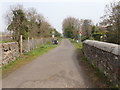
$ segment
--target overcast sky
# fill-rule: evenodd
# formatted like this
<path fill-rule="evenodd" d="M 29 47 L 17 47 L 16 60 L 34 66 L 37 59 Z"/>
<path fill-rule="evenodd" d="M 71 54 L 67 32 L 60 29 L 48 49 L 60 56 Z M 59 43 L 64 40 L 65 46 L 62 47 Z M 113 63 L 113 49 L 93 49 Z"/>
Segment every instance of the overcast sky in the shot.
<path fill-rule="evenodd" d="M 0 14 L 1 12 L 0 21 L 0 31 L 4 31 L 6 27 L 5 19 L 4 17 L 6 13 L 10 10 L 10 6 L 19 4 L 24 5 L 22 6 L 26 9 L 33 7 L 40 13 L 44 16 L 53 27 L 57 29 L 57 31 L 62 32 L 62 22 L 66 17 L 70 16 L 81 19 L 92 19 L 94 23 L 95 24 L 99 22 L 99 18 L 103 15 L 104 11 L 104 9 L 105 5 L 110 3 L 111 0 L 1 0 L 0 3 L 1 4 L 0 7 Z"/>

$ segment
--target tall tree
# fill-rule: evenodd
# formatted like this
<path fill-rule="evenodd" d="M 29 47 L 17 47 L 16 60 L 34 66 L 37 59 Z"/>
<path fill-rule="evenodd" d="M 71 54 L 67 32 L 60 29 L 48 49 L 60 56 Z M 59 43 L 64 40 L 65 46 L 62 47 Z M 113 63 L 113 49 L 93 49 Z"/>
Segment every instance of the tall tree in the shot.
<path fill-rule="evenodd" d="M 86 36 L 87 39 L 93 35 L 91 35 L 92 31 L 92 27 L 93 25 L 92 26 L 92 21 L 88 19 L 85 19 L 83 22 L 82 29 L 83 35 Z"/>
<path fill-rule="evenodd" d="M 8 26 L 8 31 L 10 31 L 13 35 L 13 39 L 17 41 L 19 41 L 20 34 L 21 35 L 23 35 L 23 39 L 27 39 L 28 35 L 30 38 L 35 37 L 33 38 L 49 37 L 51 36 L 50 30 L 51 26 L 44 18 L 44 16 L 38 13 L 37 13 L 36 9 L 32 8 L 31 8 L 27 10 L 23 9 L 24 8 L 20 5 L 19 5 L 12 7 L 13 8 L 9 11 L 11 12 L 6 15 L 7 16 Z"/>
<path fill-rule="evenodd" d="M 73 17 L 69 17 L 65 19 L 64 20 L 62 25 L 62 29 L 65 37 L 72 38 L 77 38 L 75 39 L 79 38 L 77 36 L 79 33 L 80 28 L 81 30 L 81 21 L 80 20 Z"/>
<path fill-rule="evenodd" d="M 106 27 L 107 31 L 109 31 L 105 34 L 107 34 L 107 42 L 113 43 L 120 44 L 120 2 L 114 2 L 110 3 L 108 6 L 107 4 L 105 10 L 105 14 L 106 15 L 102 16 L 101 20 L 102 18 L 102 22 L 100 24 L 105 27 Z"/>
<path fill-rule="evenodd" d="M 28 35 L 28 29 L 27 24 L 27 20 L 25 16 L 25 14 L 23 8 L 22 8 L 18 6 L 19 7 L 13 8 L 11 14 L 12 12 L 11 16 L 12 14 L 11 21 L 9 21 L 8 30 L 13 32 L 13 39 L 19 41 L 19 36 L 22 35 L 23 35 L 23 39 L 26 39 Z M 7 16 L 9 16 L 8 14 Z"/>

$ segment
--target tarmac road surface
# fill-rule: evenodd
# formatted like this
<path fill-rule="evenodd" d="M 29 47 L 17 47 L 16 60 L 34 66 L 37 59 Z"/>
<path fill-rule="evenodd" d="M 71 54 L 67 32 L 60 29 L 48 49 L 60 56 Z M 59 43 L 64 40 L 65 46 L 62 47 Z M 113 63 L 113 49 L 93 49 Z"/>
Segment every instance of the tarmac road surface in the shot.
<path fill-rule="evenodd" d="M 60 45 L 56 48 L 40 56 L 34 60 L 18 69 L 14 72 L 12 73 L 7 77 L 3 79 L 2 84 L 3 88 L 93 88 L 94 86 L 88 77 L 85 73 L 81 66 L 78 63 L 78 61 L 76 55 L 74 46 L 71 44 L 69 40 L 65 39 L 63 39 Z"/>

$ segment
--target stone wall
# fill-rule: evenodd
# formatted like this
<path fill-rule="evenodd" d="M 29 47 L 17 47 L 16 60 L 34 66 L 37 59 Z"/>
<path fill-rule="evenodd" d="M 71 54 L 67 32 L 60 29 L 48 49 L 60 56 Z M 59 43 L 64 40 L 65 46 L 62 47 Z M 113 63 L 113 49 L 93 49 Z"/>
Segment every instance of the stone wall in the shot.
<path fill-rule="evenodd" d="M 0 65 L 4 65 L 7 64 L 12 61 L 16 59 L 15 58 L 19 56 L 19 50 L 18 43 L 16 42 L 10 42 L 6 43 L 2 43 L 0 44 L 0 48 L 2 48 L 2 52 L 0 56 L 1 56 L 2 60 L 2 64 Z"/>
<path fill-rule="evenodd" d="M 1 35 L 0 37 L 0 41 L 12 41 L 12 36 L 10 35 Z"/>
<path fill-rule="evenodd" d="M 0 67 L 3 65 L 5 65 L 12 61 L 16 59 L 17 56 L 18 58 L 20 54 L 19 50 L 20 51 L 19 45 L 18 42 L 9 42 L 7 43 L 0 43 L 0 50 L 1 48 L 2 52 L 0 52 L 0 58 L 1 62 L 0 63 Z M 22 43 L 23 53 L 27 52 L 36 48 L 40 45 L 42 44 L 46 44 L 47 42 L 51 41 L 51 38 L 45 38 L 43 39 L 34 39 L 27 41 L 29 40 L 24 40 Z"/>
<path fill-rule="evenodd" d="M 120 87 L 120 45 L 108 43 L 102 42 L 91 40 L 87 40 L 83 42 L 83 50 L 84 54 L 88 59 L 91 64 L 96 67 L 107 76 L 110 81 L 111 82 L 115 85 L 116 85 Z"/>

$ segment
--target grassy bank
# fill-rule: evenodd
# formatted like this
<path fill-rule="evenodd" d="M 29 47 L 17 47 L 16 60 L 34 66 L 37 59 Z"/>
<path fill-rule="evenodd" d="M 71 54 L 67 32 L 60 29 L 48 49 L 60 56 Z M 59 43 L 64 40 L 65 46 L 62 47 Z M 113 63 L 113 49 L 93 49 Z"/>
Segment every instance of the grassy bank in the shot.
<path fill-rule="evenodd" d="M 73 44 L 76 49 L 82 49 L 82 44 L 83 43 L 79 42 L 78 43 L 69 38 L 70 42 Z"/>
<path fill-rule="evenodd" d="M 19 57 L 17 58 L 15 58 L 17 59 L 13 61 L 6 65 L 1 68 L 2 70 L 2 76 L 3 78 L 9 75 L 9 74 L 17 69 L 22 66 L 28 63 L 33 60 L 37 57 L 43 54 L 56 47 L 57 47 L 57 45 L 53 45 L 50 43 L 42 45 L 41 45 L 37 48 L 27 53 L 25 53 Z"/>
<path fill-rule="evenodd" d="M 85 58 L 85 56 L 82 49 L 82 43 L 79 42 L 79 43 L 76 42 L 71 39 L 69 39 L 76 49 L 77 57 L 79 61 L 80 65 L 82 65 L 85 69 L 87 73 L 88 75 L 89 73 L 89 76 L 94 83 L 95 83 L 97 87 L 102 88 L 117 88 L 111 84 L 113 83 L 110 83 L 105 75 L 96 67 L 95 67 L 91 64 L 90 63 L 87 58 L 86 56 Z"/>

